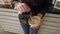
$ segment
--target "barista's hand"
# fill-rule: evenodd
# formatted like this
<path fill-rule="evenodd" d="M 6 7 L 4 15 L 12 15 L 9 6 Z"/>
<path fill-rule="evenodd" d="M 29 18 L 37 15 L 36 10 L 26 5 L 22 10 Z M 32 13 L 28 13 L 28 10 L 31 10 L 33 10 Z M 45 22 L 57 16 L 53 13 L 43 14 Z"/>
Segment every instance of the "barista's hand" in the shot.
<path fill-rule="evenodd" d="M 21 3 L 18 8 L 19 11 L 25 12 L 29 12 L 31 10 L 27 4 L 23 3 Z"/>

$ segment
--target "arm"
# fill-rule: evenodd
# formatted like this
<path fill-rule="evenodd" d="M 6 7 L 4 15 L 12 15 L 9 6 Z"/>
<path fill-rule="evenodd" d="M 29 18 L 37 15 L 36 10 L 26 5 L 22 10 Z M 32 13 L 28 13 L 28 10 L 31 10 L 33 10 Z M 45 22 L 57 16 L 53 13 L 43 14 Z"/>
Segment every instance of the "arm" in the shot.
<path fill-rule="evenodd" d="M 31 10 L 29 6 L 28 7 L 27 3 L 24 2 L 19 0 L 12 0 L 11 4 L 13 8 L 23 12 L 29 12 Z"/>

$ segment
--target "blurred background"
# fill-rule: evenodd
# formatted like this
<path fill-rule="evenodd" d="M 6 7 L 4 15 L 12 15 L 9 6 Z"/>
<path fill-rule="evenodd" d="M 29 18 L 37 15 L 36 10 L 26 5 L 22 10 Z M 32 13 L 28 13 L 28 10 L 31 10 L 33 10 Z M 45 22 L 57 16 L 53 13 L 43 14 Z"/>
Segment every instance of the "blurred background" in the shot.
<path fill-rule="evenodd" d="M 13 0 L 0 0 L 0 34 L 23 34 L 23 31 L 20 25 L 18 18 L 18 14 L 16 13 L 18 13 L 16 9 L 15 11 L 11 5 L 11 1 Z M 60 34 L 60 0 L 53 0 L 52 5 L 53 3 L 53 5 L 49 11 L 48 12 L 43 19 L 44 21 L 44 22 L 41 27 L 38 33 L 39 34 Z"/>

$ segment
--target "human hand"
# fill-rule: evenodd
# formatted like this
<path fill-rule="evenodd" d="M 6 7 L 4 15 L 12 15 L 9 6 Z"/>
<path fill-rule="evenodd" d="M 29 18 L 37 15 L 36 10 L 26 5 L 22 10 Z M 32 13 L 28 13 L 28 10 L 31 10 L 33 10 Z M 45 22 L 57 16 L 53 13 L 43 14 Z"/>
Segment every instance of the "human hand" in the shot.
<path fill-rule="evenodd" d="M 28 5 L 24 3 L 20 3 L 20 5 L 18 5 L 18 10 L 21 12 L 29 12 L 31 10 Z"/>

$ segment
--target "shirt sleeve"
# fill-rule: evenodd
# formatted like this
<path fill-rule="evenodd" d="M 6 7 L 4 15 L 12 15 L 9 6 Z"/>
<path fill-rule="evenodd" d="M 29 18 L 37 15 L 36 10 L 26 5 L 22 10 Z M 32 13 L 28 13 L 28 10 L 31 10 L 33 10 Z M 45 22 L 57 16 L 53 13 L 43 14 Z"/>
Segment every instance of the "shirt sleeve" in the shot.
<path fill-rule="evenodd" d="M 14 8 L 16 3 L 16 5 L 21 2 L 18 0 L 12 0 L 11 3 L 11 7 Z"/>

